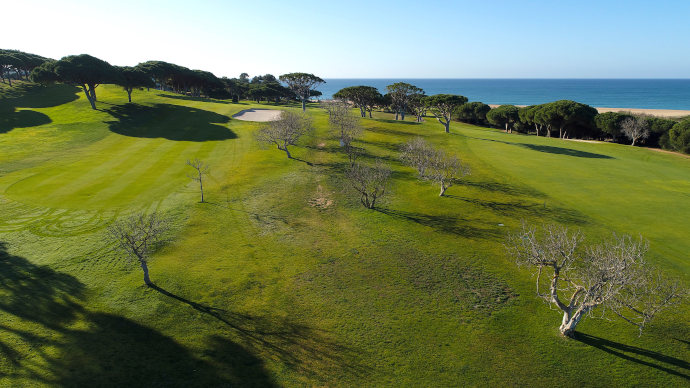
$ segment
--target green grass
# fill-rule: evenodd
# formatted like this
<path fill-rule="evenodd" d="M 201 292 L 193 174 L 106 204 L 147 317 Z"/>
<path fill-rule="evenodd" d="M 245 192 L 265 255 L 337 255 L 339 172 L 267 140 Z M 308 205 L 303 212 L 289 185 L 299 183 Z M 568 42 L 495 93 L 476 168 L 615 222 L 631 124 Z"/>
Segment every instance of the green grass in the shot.
<path fill-rule="evenodd" d="M 632 325 L 589 318 L 580 325 L 580 340 L 564 340 L 557 333 L 560 316 L 534 297 L 533 278 L 506 256 L 502 244 L 505 234 L 522 223 L 556 222 L 578 228 L 594 240 L 615 232 L 640 234 L 651 241 L 651 260 L 688 282 L 690 159 L 616 144 L 595 144 L 520 136 L 453 122 L 450 136 L 430 117 L 424 124 L 394 122 L 383 112 L 363 121 L 367 131 L 359 143 L 370 157 L 386 158 L 395 172 L 392 190 L 375 212 L 365 209 L 350 194 L 341 176 L 347 160 L 328 131 L 326 113 L 310 108 L 318 131 L 294 148 L 292 161 L 277 149 L 260 147 L 251 136 L 260 124 L 236 121 L 230 117 L 239 110 L 267 105 L 188 98 L 152 90 L 134 92 L 134 104 L 126 104 L 126 93 L 115 87 L 98 87 L 99 111 L 93 111 L 79 90 L 68 86 L 36 87 L 26 84 L 16 89 L 0 88 L 0 209 L 0 385 L 81 385 L 182 386 L 247 385 L 265 386 L 326 385 L 346 386 L 571 385 L 684 385 L 690 376 L 690 312 L 686 306 L 666 313 L 639 339 Z M 159 290 L 144 288 L 139 267 L 120 258 L 106 238 L 106 225 L 136 210 L 163 211 L 175 225 L 166 244 L 150 262 L 151 275 Z M 474 173 L 439 199 L 436 187 L 417 180 L 413 171 L 397 162 L 397 145 L 415 136 L 423 136 L 435 144 L 462 156 Z M 199 157 L 211 166 L 206 203 L 199 204 L 197 186 L 186 177 L 185 159 Z"/>

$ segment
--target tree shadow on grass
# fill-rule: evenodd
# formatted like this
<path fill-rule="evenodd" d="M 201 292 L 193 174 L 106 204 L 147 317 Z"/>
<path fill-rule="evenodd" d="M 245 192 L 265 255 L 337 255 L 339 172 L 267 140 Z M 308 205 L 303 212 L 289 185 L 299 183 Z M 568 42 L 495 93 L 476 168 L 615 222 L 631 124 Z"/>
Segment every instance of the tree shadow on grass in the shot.
<path fill-rule="evenodd" d="M 73 386 L 140 386 L 157 387 L 256 386 L 277 386 L 265 369 L 262 361 L 244 346 L 229 340 L 220 341 L 215 336 L 209 339 L 208 348 L 214 349 L 210 359 L 197 357 L 173 339 L 155 330 L 123 317 L 101 312 L 90 311 L 82 306 L 86 286 L 70 275 L 57 272 L 47 266 L 36 265 L 25 258 L 10 254 L 5 244 L 0 241 L 0 317 L 0 363 L 3 367 L 2 375 L 13 380 L 18 379 L 28 385 Z"/>
<path fill-rule="evenodd" d="M 524 143 L 513 142 L 491 139 L 462 135 L 468 138 L 485 141 L 488 141 L 512 145 L 532 150 L 546 153 L 557 154 L 576 157 L 599 159 L 615 159 L 614 157 L 607 155 L 589 152 L 562 147 Z"/>
<path fill-rule="evenodd" d="M 357 353 L 326 335 L 323 331 L 315 329 L 303 324 L 291 321 L 289 318 L 256 316 L 228 311 L 192 301 L 168 291 L 154 284 L 150 288 L 164 295 L 187 305 L 195 310 L 216 320 L 234 332 L 243 346 L 257 353 L 270 355 L 271 359 L 277 359 L 287 366 L 301 373 L 322 378 L 327 377 L 333 373 L 346 371 L 351 374 L 360 375 L 366 373 L 367 368 L 357 362 Z M 212 339 L 218 344 L 227 347 L 230 340 L 215 335 Z M 231 343 L 230 346 L 237 346 Z"/>
<path fill-rule="evenodd" d="M 386 123 L 396 124 L 413 125 L 421 125 L 422 123 L 414 121 L 408 121 L 389 119 L 379 119 L 375 118 L 373 119 L 369 119 L 371 120 Z"/>
<path fill-rule="evenodd" d="M 0 103 L 0 134 L 8 132 L 16 128 L 28 128 L 48 124 L 53 121 L 46 115 L 42 113 L 28 109 L 16 109 L 19 108 L 43 108 L 56 106 L 71 102 L 78 98 L 77 93 L 79 89 L 69 85 L 60 85 L 42 86 L 37 84 L 27 83 L 22 83 L 10 88 L 4 89 Z"/>
<path fill-rule="evenodd" d="M 377 208 L 374 210 L 400 220 L 408 221 L 432 228 L 440 232 L 452 234 L 472 239 L 494 239 L 502 236 L 504 234 L 498 228 L 488 228 L 476 227 L 468 224 L 466 220 L 461 220 L 455 217 L 446 215 L 431 215 L 414 212 L 410 212 L 398 210 L 382 208 Z M 463 223 L 458 222 L 463 221 Z"/>
<path fill-rule="evenodd" d="M 13 108 L 5 111 L 0 111 L 0 134 L 8 132 L 16 128 L 25 128 L 38 126 L 51 123 L 52 121 L 47 115 L 33 110 L 20 110 L 18 111 Z"/>
<path fill-rule="evenodd" d="M 520 186 L 509 184 L 493 181 L 479 181 L 461 180 L 456 184 L 493 192 L 499 192 L 510 195 L 515 195 L 528 196 L 538 198 L 543 198 L 547 196 L 544 193 L 526 186 Z"/>
<path fill-rule="evenodd" d="M 182 95 L 172 95 L 159 93 L 155 95 L 162 97 L 181 100 L 195 101 L 204 102 L 224 104 L 230 104 L 230 101 L 220 100 L 210 98 L 202 97 L 197 97 Z"/>
<path fill-rule="evenodd" d="M 105 111 L 117 120 L 107 122 L 111 131 L 126 136 L 149 138 L 164 138 L 177 141 L 204 141 L 234 139 L 238 136 L 227 127 L 219 124 L 229 123 L 230 118 L 224 115 L 196 108 L 169 104 L 157 104 L 150 106 L 135 104 L 115 105 Z"/>
<path fill-rule="evenodd" d="M 517 218 L 523 218 L 527 216 L 533 216 L 550 219 L 557 222 L 570 224 L 583 225 L 588 223 L 588 218 L 583 214 L 575 210 L 563 208 L 548 207 L 543 204 L 529 204 L 518 201 L 505 202 L 484 200 L 447 194 L 446 193 L 445 197 L 461 200 L 470 203 L 489 209 L 498 214 L 505 216 Z"/>
<path fill-rule="evenodd" d="M 644 349 L 637 347 L 616 342 L 587 334 L 576 332 L 574 339 L 578 341 L 601 350 L 605 352 L 638 364 L 648 366 L 672 375 L 678 376 L 690 381 L 690 363 L 684 360 L 653 351 Z"/>

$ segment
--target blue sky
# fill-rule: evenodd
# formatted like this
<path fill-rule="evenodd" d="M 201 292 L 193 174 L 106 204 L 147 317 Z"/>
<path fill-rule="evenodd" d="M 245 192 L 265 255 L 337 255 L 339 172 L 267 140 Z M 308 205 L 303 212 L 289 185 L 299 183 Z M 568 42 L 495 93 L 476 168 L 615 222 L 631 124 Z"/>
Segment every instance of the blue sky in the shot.
<path fill-rule="evenodd" d="M 628 1 L 505 1 L 501 0 L 473 1 L 291 1 L 195 1 L 125 0 L 111 1 L 23 0 L 4 2 L 2 9 L 2 48 L 14 48 L 55 58 L 71 54 L 88 53 L 118 65 L 131 65 L 150 59 L 159 59 L 232 77 L 242 72 L 257 74 L 305 71 L 329 78 L 690 78 L 690 0 Z"/>

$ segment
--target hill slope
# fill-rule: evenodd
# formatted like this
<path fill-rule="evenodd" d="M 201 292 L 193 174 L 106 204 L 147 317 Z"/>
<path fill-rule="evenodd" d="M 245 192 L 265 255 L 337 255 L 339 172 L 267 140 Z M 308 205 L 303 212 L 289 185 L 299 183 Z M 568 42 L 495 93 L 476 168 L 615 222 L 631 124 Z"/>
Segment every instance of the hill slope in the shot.
<path fill-rule="evenodd" d="M 327 129 L 325 112 L 310 108 L 318 130 L 295 148 L 293 161 L 277 150 L 260 148 L 251 135 L 260 125 L 231 119 L 233 113 L 259 105 L 189 98 L 156 91 L 134 92 L 134 104 L 126 104 L 126 93 L 112 86 L 99 87 L 99 110 L 94 112 L 78 89 L 62 85 L 45 88 L 26 85 L 14 90 L 2 89 L 0 129 L 0 245 L 2 286 L 0 338 L 2 385 L 82 385 L 95 379 L 106 385 L 206 386 L 239 383 L 247 385 L 456 385 L 465 382 L 476 385 L 681 385 L 690 375 L 688 308 L 668 312 L 642 337 L 624 323 L 588 319 L 581 324 L 579 340 L 564 340 L 556 334 L 560 316 L 535 298 L 533 278 L 504 254 L 504 235 L 522 222 L 556 222 L 579 228 L 595 239 L 614 231 L 641 234 L 650 240 L 652 260 L 688 281 L 690 159 L 613 144 L 592 144 L 514 135 L 453 122 L 450 136 L 430 117 L 425 123 L 394 122 L 385 113 L 363 121 L 367 131 L 359 143 L 370 157 L 383 157 L 394 169 L 393 189 L 377 211 L 365 210 L 349 193 L 341 175 L 347 161 Z M 144 288 L 138 267 L 121 259 L 106 240 L 105 226 L 135 210 L 163 211 L 176 225 L 168 242 L 151 260 L 151 275 L 159 290 Z M 417 135 L 460 155 L 474 170 L 471 176 L 439 199 L 436 187 L 418 181 L 413 171 L 398 163 L 397 146 Z M 186 176 L 185 159 L 199 157 L 211 166 L 206 204 L 199 204 L 196 186 Z"/>

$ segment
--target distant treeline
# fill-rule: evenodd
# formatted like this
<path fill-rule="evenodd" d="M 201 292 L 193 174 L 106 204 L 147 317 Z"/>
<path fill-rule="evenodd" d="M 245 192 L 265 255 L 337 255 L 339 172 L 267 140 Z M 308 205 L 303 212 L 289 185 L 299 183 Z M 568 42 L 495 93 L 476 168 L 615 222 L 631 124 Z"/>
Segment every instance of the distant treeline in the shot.
<path fill-rule="evenodd" d="M 385 95 L 372 86 L 356 86 L 344 88 L 333 95 L 335 99 L 346 101 L 359 108 L 362 118 L 376 109 L 395 113 L 395 118 L 404 120 L 407 113 L 420 122 L 429 111 L 443 124 L 447 133 L 451 120 L 501 128 L 508 133 L 517 132 L 552 137 L 604 140 L 622 142 L 690 153 L 690 118 L 674 120 L 642 115 L 612 112 L 600 114 L 591 106 L 573 101 L 563 100 L 525 107 L 503 105 L 493 108 L 481 102 L 469 102 L 465 96 L 446 94 L 427 96 L 422 88 L 403 82 L 387 85 Z M 303 104 L 308 98 L 322 95 L 314 88 L 325 81 L 309 73 L 291 73 L 276 77 L 270 74 L 256 76 L 250 79 L 248 73 L 243 73 L 237 78 L 218 78 L 211 72 L 191 69 L 164 61 L 147 61 L 132 67 L 120 67 L 86 54 L 68 56 L 57 60 L 15 50 L 0 50 L 0 80 L 11 85 L 12 79 L 30 80 L 43 84 L 58 82 L 80 86 L 94 110 L 97 99 L 96 88 L 99 84 L 115 84 L 124 87 L 130 102 L 133 89 L 155 88 L 197 97 L 239 100 L 244 99 L 279 102 L 301 100 Z"/>
<path fill-rule="evenodd" d="M 426 96 L 424 90 L 413 85 L 401 82 L 386 86 L 386 94 L 382 95 L 377 89 L 370 86 L 353 86 L 342 89 L 334 94 L 334 98 L 348 101 L 360 109 L 362 117 L 373 109 L 377 108 L 392 112 L 403 119 L 406 113 L 414 116 L 420 122 L 427 112 L 431 112 L 448 129 L 444 114 L 456 120 L 476 125 L 491 126 L 503 129 L 508 133 L 517 132 L 552 137 L 601 140 L 663 148 L 690 154 L 690 117 L 675 120 L 623 112 L 598 113 L 596 109 L 588 105 L 568 100 L 561 100 L 544 104 L 521 107 L 510 105 L 503 105 L 493 108 L 483 102 L 469 102 L 465 96 L 442 94 Z"/>

